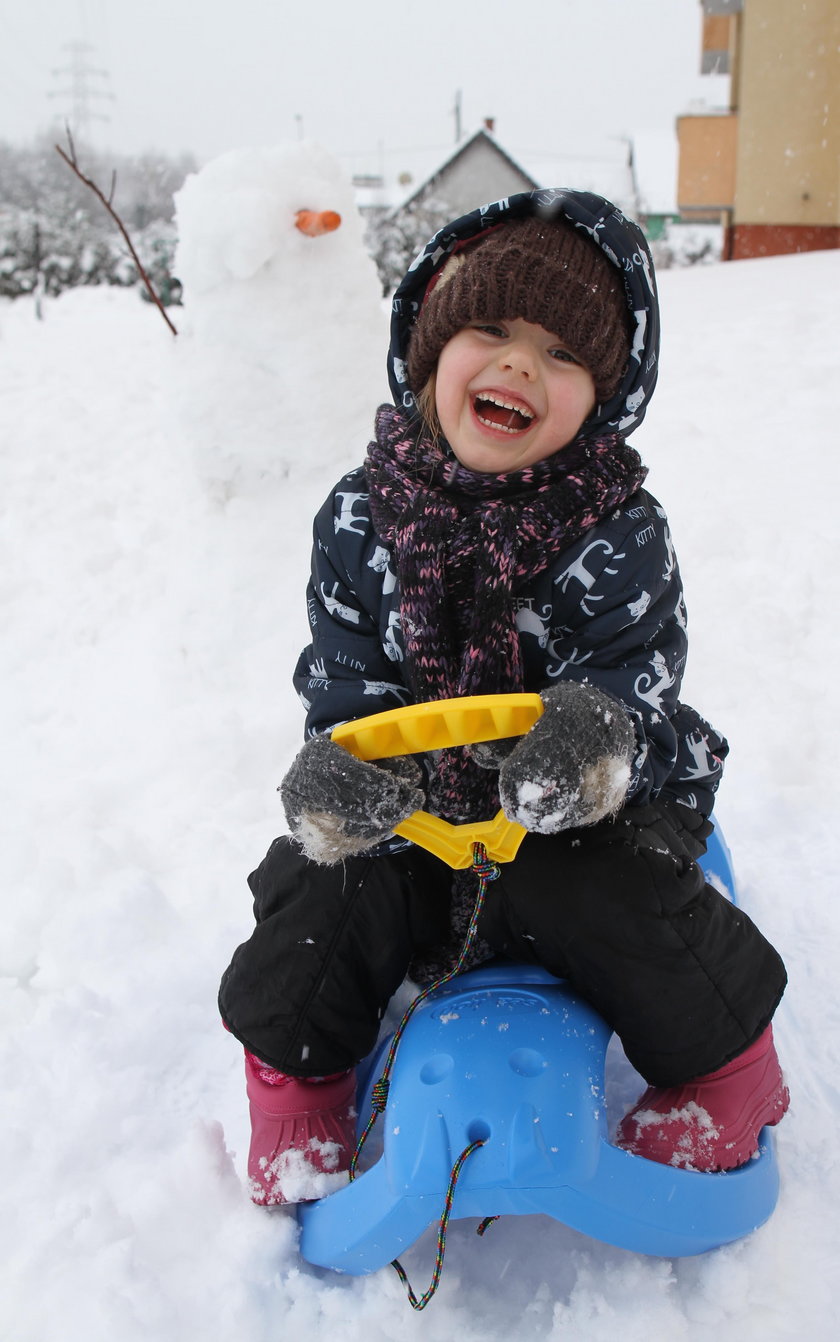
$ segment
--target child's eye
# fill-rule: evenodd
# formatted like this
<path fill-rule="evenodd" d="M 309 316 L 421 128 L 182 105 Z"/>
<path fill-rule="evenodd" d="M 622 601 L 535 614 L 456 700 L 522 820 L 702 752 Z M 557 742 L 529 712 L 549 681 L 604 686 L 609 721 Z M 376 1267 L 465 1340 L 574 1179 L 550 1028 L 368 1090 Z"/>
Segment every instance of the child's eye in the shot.
<path fill-rule="evenodd" d="M 507 332 L 500 326 L 490 323 L 477 323 L 473 329 L 492 336 L 500 338 L 506 338 Z"/>
<path fill-rule="evenodd" d="M 558 361 L 579 365 L 579 360 L 569 351 L 563 348 L 554 348 L 549 351 L 551 357 Z"/>

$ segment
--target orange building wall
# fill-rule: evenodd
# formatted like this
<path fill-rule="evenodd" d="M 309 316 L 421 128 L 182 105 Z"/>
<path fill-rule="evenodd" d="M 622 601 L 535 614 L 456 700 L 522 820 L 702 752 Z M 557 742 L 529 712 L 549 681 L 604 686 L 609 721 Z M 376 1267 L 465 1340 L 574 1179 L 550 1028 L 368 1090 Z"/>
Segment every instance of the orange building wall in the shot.
<path fill-rule="evenodd" d="M 698 219 L 702 213 L 716 220 L 721 211 L 733 207 L 735 195 L 735 180 L 737 119 L 734 114 L 686 116 L 678 118 L 679 162 L 677 197 L 679 211 Z"/>
<path fill-rule="evenodd" d="M 724 255 L 735 259 L 840 246 L 840 0 L 744 0 L 737 14 L 704 16 L 702 45 L 706 56 L 727 50 L 730 64 L 730 105 L 728 113 L 678 118 L 679 156 L 678 202 L 681 213 L 695 219 L 723 218 L 727 225 Z"/>

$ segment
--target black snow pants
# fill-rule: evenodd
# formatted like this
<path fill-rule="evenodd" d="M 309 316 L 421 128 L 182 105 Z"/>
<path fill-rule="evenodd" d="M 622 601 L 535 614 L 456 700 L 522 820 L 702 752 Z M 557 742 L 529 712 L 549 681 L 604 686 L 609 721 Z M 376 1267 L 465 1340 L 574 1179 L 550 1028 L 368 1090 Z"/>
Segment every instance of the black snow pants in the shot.
<path fill-rule="evenodd" d="M 518 854 L 489 886 L 478 932 L 495 951 L 511 959 L 537 963 L 571 983 L 617 1033 L 632 1064 L 651 1084 L 672 1085 L 718 1068 L 749 1046 L 767 1028 L 787 981 L 781 958 L 747 916 L 706 883 L 697 861 L 711 826 L 699 815 L 674 802 L 624 808 L 615 818 L 554 836 L 526 835 Z M 224 1022 L 244 1046 L 276 1069 L 298 1076 L 330 1074 L 354 1066 L 373 1048 L 383 1013 L 415 957 L 447 939 L 451 870 L 416 846 L 384 857 L 358 857 L 331 868 L 307 861 L 287 838 L 279 838 L 249 880 L 257 924 L 251 938 L 237 949 L 221 984 L 219 1003 Z"/>

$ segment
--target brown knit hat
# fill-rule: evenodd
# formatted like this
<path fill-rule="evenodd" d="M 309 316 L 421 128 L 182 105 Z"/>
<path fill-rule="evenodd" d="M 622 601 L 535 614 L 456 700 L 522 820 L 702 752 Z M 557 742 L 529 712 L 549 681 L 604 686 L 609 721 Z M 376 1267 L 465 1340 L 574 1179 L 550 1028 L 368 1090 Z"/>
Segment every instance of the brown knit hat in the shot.
<path fill-rule="evenodd" d="M 631 321 L 621 272 L 583 232 L 571 225 L 528 218 L 503 223 L 450 257 L 427 294 L 411 334 L 407 358 L 408 380 L 415 394 L 427 383 L 444 345 L 462 328 L 474 320 L 511 320 L 520 317 L 557 335 L 591 372 L 600 404 L 616 394 L 631 350 Z"/>

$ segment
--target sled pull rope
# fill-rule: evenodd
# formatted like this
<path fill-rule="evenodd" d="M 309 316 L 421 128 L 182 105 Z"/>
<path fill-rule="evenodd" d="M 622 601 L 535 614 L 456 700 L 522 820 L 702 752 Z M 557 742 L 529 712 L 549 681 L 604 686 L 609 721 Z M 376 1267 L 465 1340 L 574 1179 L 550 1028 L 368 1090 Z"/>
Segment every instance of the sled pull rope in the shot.
<path fill-rule="evenodd" d="M 392 1072 L 400 1042 L 409 1020 L 419 1006 L 428 996 L 461 973 L 477 933 L 477 927 L 489 883 L 500 875 L 498 865 L 489 859 L 484 844 L 476 841 L 473 846 L 472 869 L 478 880 L 478 888 L 469 925 L 462 948 L 455 966 L 426 986 L 409 1005 L 399 1023 L 392 1039 L 381 1075 L 373 1087 L 371 1098 L 371 1114 L 360 1137 L 349 1168 L 349 1176 L 352 1181 L 356 1176 L 358 1162 L 365 1144 L 379 1116 L 386 1108 Z M 438 1229 L 435 1263 L 430 1287 L 421 1297 L 417 1297 L 399 1260 L 395 1259 L 391 1264 L 406 1287 L 410 1304 L 417 1311 L 424 1309 L 437 1290 L 440 1280 L 445 1252 L 446 1235 L 459 1176 L 466 1160 L 487 1141 L 482 1138 L 474 1141 L 463 1150 L 455 1162 L 450 1177 Z M 479 1225 L 477 1233 L 481 1236 L 496 1217 L 488 1217 Z"/>
<path fill-rule="evenodd" d="M 424 1294 L 418 1298 L 411 1286 L 407 1274 L 398 1259 L 393 1260 L 391 1265 L 406 1288 L 409 1302 L 415 1311 L 421 1311 L 432 1299 L 438 1288 L 442 1272 L 445 1252 L 446 1235 L 453 1204 L 455 1191 L 462 1168 L 469 1156 L 477 1149 L 485 1144 L 486 1139 L 482 1138 L 474 1141 L 460 1154 L 453 1167 L 448 1184 L 443 1211 L 438 1228 L 435 1263 L 430 1286 Z M 477 1233 L 482 1233 L 486 1226 L 484 1222 Z"/>

